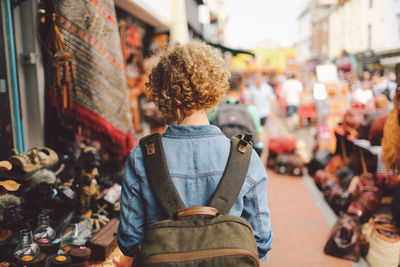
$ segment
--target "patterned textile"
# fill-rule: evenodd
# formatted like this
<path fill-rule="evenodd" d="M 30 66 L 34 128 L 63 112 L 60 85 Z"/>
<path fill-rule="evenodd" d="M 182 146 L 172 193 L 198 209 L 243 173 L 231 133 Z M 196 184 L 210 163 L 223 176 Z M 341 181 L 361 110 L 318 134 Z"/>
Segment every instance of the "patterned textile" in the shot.
<path fill-rule="evenodd" d="M 56 4 L 57 24 L 64 39 L 63 51 L 74 55 L 75 79 L 75 88 L 72 95 L 73 105 L 65 112 L 80 124 L 90 129 L 93 134 L 101 137 L 103 145 L 120 154 L 127 155 L 132 147 L 133 140 L 131 123 L 128 112 L 127 86 L 123 61 L 116 14 L 113 0 L 57 0 Z"/>

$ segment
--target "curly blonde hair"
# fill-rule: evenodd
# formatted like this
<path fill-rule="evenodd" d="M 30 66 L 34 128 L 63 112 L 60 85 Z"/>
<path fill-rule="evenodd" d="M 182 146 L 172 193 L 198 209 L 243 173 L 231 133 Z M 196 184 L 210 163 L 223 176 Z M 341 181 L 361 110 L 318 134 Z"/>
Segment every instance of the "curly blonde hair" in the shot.
<path fill-rule="evenodd" d="M 149 75 L 149 81 L 146 85 L 149 91 L 151 100 L 155 102 L 159 109 L 163 114 L 166 120 L 167 124 L 179 123 L 186 117 L 191 115 L 197 110 L 210 108 L 215 106 L 221 99 L 229 88 L 229 72 L 225 62 L 218 51 L 202 42 L 198 41 L 191 41 L 184 45 L 176 44 L 161 52 L 157 56 L 159 60 Z"/>

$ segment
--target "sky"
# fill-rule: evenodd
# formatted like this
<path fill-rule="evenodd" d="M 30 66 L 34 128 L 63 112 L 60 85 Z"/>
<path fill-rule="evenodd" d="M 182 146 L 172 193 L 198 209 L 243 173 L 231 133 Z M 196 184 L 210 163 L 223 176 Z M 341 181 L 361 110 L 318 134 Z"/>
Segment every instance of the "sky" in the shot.
<path fill-rule="evenodd" d="M 256 47 L 257 42 L 268 40 L 276 41 L 283 47 L 290 47 L 295 43 L 297 35 L 297 16 L 301 13 L 308 0 L 226 0 L 228 15 L 228 19 L 225 31 L 225 44 L 234 48 L 247 49 L 252 49 Z"/>

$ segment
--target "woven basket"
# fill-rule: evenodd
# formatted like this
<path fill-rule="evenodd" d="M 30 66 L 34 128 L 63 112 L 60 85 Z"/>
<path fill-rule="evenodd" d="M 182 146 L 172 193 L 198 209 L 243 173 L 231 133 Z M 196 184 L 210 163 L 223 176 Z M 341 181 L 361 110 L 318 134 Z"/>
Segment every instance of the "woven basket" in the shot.
<path fill-rule="evenodd" d="M 369 249 L 367 254 L 366 259 L 370 267 L 397 267 L 399 263 L 400 257 L 400 238 L 398 233 L 398 229 L 391 223 L 391 219 L 386 215 L 378 215 L 370 219 L 368 223 L 364 224 L 362 232 L 365 235 L 369 242 Z M 395 237 L 391 238 L 380 233 L 378 230 L 383 230 L 395 234 Z"/>

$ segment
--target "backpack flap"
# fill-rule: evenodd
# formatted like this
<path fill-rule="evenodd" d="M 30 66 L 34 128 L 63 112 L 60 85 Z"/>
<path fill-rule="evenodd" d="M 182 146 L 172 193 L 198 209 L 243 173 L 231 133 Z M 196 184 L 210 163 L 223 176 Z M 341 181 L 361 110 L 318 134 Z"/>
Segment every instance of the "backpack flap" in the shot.
<path fill-rule="evenodd" d="M 161 140 L 161 136 L 158 132 L 145 137 L 140 140 L 140 144 L 143 152 L 145 169 L 149 182 L 152 191 L 167 214 L 169 218 L 173 218 L 179 208 L 180 209 L 185 207 L 184 203 L 177 191 L 169 172 Z"/>
<path fill-rule="evenodd" d="M 235 136 L 231 138 L 231 148 L 229 158 L 221 180 L 214 194 L 209 203 L 209 206 L 215 208 L 220 211 L 221 214 L 227 215 L 235 202 L 245 180 L 247 173 L 252 153 L 252 144 L 251 142 L 252 134 L 244 134 L 246 135 Z"/>

